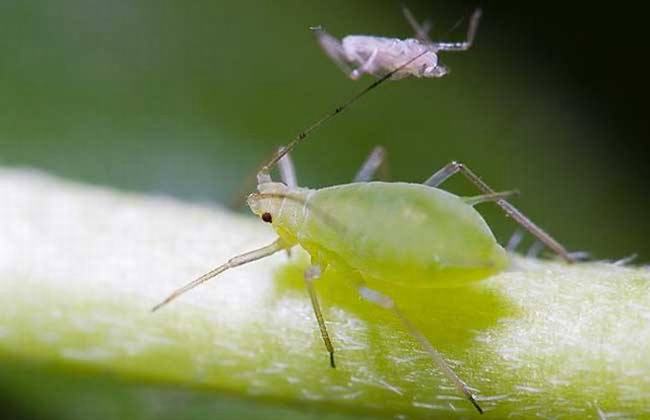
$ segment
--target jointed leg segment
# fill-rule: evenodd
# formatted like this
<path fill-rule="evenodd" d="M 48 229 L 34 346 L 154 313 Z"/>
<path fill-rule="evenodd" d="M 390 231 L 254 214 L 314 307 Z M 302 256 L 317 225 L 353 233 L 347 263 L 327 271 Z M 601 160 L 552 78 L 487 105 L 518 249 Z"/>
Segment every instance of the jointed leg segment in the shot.
<path fill-rule="evenodd" d="M 470 19 L 466 40 L 463 42 L 435 42 L 431 43 L 431 48 L 436 51 L 463 51 L 467 50 L 472 46 L 478 26 L 480 18 L 482 13 L 481 9 L 476 9 L 472 15 Z"/>
<path fill-rule="evenodd" d="M 387 168 L 386 159 L 386 150 L 381 146 L 376 146 L 368 156 L 355 176 L 352 182 L 369 182 L 373 179 L 376 172 L 380 169 L 380 176 L 386 177 Z"/>
<path fill-rule="evenodd" d="M 309 28 L 314 32 L 318 42 L 327 55 L 328 55 L 343 72 L 349 75 L 353 71 L 349 64 L 343 47 L 340 41 L 325 31 L 321 26 Z"/>
<path fill-rule="evenodd" d="M 284 249 L 286 249 L 286 244 L 279 238 L 269 245 L 263 247 L 234 257 L 222 265 L 203 275 L 191 282 L 173 292 L 163 301 L 152 308 L 152 311 L 155 311 L 186 292 L 203 283 L 220 274 L 229 269 L 233 268 L 264 258 Z"/>
<path fill-rule="evenodd" d="M 320 277 L 321 273 L 320 267 L 316 266 L 310 266 L 304 273 L 305 284 L 309 294 L 312 305 L 319 327 L 324 344 L 330 356 L 330 367 L 335 368 L 334 350 L 326 327 L 316 292 L 313 283 L 314 280 Z"/>
<path fill-rule="evenodd" d="M 402 9 L 403 14 L 409 24 L 415 32 L 415 38 L 427 44 L 432 44 L 433 42 L 429 37 L 428 33 L 431 29 L 431 22 L 425 21 L 421 26 L 411 12 L 407 7 L 403 6 Z"/>
<path fill-rule="evenodd" d="M 419 343 L 428 354 L 437 366 L 460 393 L 464 394 L 467 399 L 471 402 L 482 415 L 483 411 L 479 405 L 475 396 L 461 378 L 455 373 L 437 350 L 433 347 L 429 341 L 399 309 L 391 298 L 365 286 L 361 281 L 357 287 L 361 297 L 386 309 L 391 311 L 400 321 L 409 332 Z"/>
<path fill-rule="evenodd" d="M 349 73 L 349 77 L 354 80 L 358 80 L 363 74 L 368 72 L 372 66 L 376 57 L 379 51 L 375 48 L 367 60 L 358 68 L 353 70 Z"/>
<path fill-rule="evenodd" d="M 295 168 L 292 160 L 288 152 L 278 162 L 278 168 L 280 173 L 280 177 L 282 181 L 285 185 L 291 189 L 294 189 L 298 187 L 298 183 Z"/>
<path fill-rule="evenodd" d="M 574 257 L 558 242 L 529 219 L 522 213 L 512 205 L 503 199 L 499 199 L 495 201 L 505 212 L 507 216 L 511 217 L 525 229 L 527 230 L 566 261 L 570 263 L 575 262 Z M 450 177 L 459 172 L 485 194 L 495 194 L 495 191 L 465 165 L 458 162 L 452 162 L 447 165 L 432 175 L 424 184 L 434 187 L 438 186 Z"/>

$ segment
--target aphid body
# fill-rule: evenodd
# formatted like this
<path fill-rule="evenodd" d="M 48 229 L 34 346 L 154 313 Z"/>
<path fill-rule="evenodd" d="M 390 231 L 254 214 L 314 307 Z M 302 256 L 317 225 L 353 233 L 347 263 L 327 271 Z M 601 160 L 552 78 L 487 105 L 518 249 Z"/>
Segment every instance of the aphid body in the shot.
<path fill-rule="evenodd" d="M 273 226 L 282 240 L 288 245 L 298 244 L 312 256 L 312 264 L 325 268 L 333 265 L 336 269 L 357 273 L 368 283 L 382 282 L 397 283 L 425 287 L 446 287 L 484 278 L 503 269 L 508 263 L 506 252 L 497 242 L 485 221 L 470 203 L 475 199 L 460 197 L 440 189 L 419 184 L 375 182 L 345 184 L 316 190 L 302 188 L 290 189 L 282 183 L 268 183 L 259 185 L 260 194 L 252 194 L 247 201 L 253 212 L 260 216 L 270 214 Z"/>
<path fill-rule="evenodd" d="M 429 39 L 427 24 L 419 25 L 408 10 L 404 8 L 404 14 L 416 33 L 416 37 L 404 39 L 367 35 L 347 35 L 340 41 L 319 27 L 312 28 L 320 45 L 328 56 L 352 79 L 358 79 L 365 73 L 380 77 L 392 72 L 391 79 L 396 80 L 411 76 L 422 78 L 442 77 L 449 72 L 448 68 L 439 62 L 438 55 L 439 51 L 463 51 L 470 48 L 474 38 L 481 12 L 477 9 L 471 18 L 466 41 L 462 42 L 434 42 Z M 406 60 L 414 57 L 419 57 L 405 65 Z"/>
<path fill-rule="evenodd" d="M 365 73 L 380 77 L 384 75 L 395 68 L 397 63 L 404 63 L 409 57 L 420 56 L 418 59 L 396 72 L 391 78 L 397 80 L 410 76 L 419 77 L 442 77 L 449 71 L 445 66 L 439 65 L 437 53 L 427 45 L 416 39 L 406 39 L 390 38 L 366 35 L 348 35 L 341 40 L 341 47 L 342 57 L 347 64 L 354 69 L 349 72 L 349 78 L 356 79 Z M 321 43 L 326 43 L 325 34 L 319 35 Z"/>

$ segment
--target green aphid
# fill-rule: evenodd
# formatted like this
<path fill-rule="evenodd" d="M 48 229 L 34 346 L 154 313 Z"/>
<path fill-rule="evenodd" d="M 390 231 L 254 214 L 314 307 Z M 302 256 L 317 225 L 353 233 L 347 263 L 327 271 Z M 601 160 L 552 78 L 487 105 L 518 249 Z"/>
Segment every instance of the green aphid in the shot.
<path fill-rule="evenodd" d="M 325 269 L 335 269 L 353 282 L 361 297 L 392 312 L 419 343 L 451 383 L 482 413 L 476 397 L 424 335 L 406 318 L 390 297 L 368 286 L 379 282 L 425 288 L 460 286 L 483 279 L 506 268 L 509 263 L 508 254 L 497 242 L 486 222 L 474 208 L 477 203 L 494 201 L 511 217 L 567 262 L 573 262 L 573 257 L 556 241 L 504 199 L 515 192 L 495 192 L 467 167 L 460 163 L 452 162 L 436 172 L 422 184 L 373 182 L 374 175 L 384 161 L 384 148 L 377 147 L 365 161 L 352 183 L 320 189 L 298 188 L 293 167 L 288 153 L 312 131 L 369 91 L 390 78 L 392 74 L 415 60 L 416 56 L 369 86 L 342 106 L 337 108 L 303 131 L 289 144 L 279 150 L 257 175 L 257 193 L 250 194 L 247 200 L 250 209 L 265 222 L 270 223 L 279 236 L 272 244 L 238 256 L 175 291 L 152 310 L 158 309 L 189 290 L 229 269 L 263 258 L 298 245 L 311 256 L 311 266 L 305 271 L 305 282 L 324 343 L 329 353 L 330 365 L 335 368 L 334 347 L 327 330 L 313 284 Z M 437 187 L 455 173 L 461 173 L 479 189 L 482 195 L 471 197 L 460 197 Z M 278 163 L 283 182 L 273 182 L 269 170 Z"/>

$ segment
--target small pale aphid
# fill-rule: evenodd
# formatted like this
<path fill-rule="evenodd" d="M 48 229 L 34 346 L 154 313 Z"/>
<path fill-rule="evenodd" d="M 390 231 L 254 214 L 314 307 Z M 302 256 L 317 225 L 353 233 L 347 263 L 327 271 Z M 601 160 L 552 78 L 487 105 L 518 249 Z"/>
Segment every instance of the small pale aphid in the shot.
<path fill-rule="evenodd" d="M 158 309 L 184 293 L 229 269 L 243 265 L 295 246 L 301 246 L 311 256 L 311 265 L 305 272 L 305 282 L 322 338 L 329 355 L 331 367 L 335 367 L 334 346 L 327 330 L 313 283 L 325 270 L 334 269 L 345 274 L 362 298 L 392 312 L 431 358 L 437 367 L 455 387 L 464 396 L 482 413 L 476 396 L 429 341 L 395 304 L 391 297 L 371 288 L 376 280 L 413 287 L 443 287 L 458 286 L 482 279 L 505 268 L 508 264 L 508 253 L 498 244 L 488 226 L 473 206 L 483 202 L 495 202 L 513 219 L 567 262 L 573 262 L 573 257 L 556 241 L 504 199 L 513 192 L 495 192 L 462 163 L 452 162 L 436 172 L 422 184 L 372 182 L 375 172 L 383 165 L 385 154 L 383 148 L 376 148 L 362 165 L 352 183 L 320 189 L 299 188 L 288 153 L 314 130 L 368 92 L 411 65 L 419 56 L 408 59 L 355 96 L 302 131 L 286 146 L 281 148 L 257 173 L 258 192 L 249 195 L 247 202 L 252 211 L 276 230 L 278 237 L 273 243 L 238 256 L 173 292 L 152 310 Z M 460 197 L 438 188 L 443 182 L 456 173 L 461 173 L 480 190 L 481 195 L 473 197 Z M 278 163 L 283 182 L 273 182 L 269 172 Z"/>
<path fill-rule="evenodd" d="M 442 51 L 464 51 L 470 48 L 475 36 L 482 10 L 478 9 L 471 16 L 466 40 L 462 42 L 434 42 L 429 39 L 428 34 L 429 26 L 426 22 L 422 25 L 418 24 L 408 9 L 403 8 L 405 16 L 415 32 L 415 38 L 401 39 L 367 35 L 348 35 L 340 41 L 326 32 L 320 27 L 312 28 L 320 45 L 328 56 L 352 79 L 358 79 L 365 73 L 380 77 L 401 67 L 399 71 L 393 73 L 391 78 L 395 80 L 410 76 L 431 78 L 444 76 L 449 72 L 448 68 L 439 63 L 438 53 Z M 420 57 L 406 66 L 401 66 L 406 60 L 415 56 Z"/>

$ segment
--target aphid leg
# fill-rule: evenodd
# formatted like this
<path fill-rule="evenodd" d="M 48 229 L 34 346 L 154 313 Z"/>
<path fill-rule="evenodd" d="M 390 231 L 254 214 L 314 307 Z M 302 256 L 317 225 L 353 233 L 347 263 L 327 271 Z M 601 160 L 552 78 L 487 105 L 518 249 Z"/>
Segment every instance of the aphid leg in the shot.
<path fill-rule="evenodd" d="M 529 248 L 526 253 L 526 257 L 531 258 L 537 258 L 540 254 L 541 252 L 544 248 L 544 244 L 538 240 L 537 240 L 533 242 Z"/>
<path fill-rule="evenodd" d="M 504 199 L 514 195 L 518 195 L 520 191 L 516 190 L 509 190 L 511 191 L 498 192 L 491 194 L 485 194 L 477 196 L 469 197 L 463 197 L 464 201 L 469 205 L 474 206 L 481 203 L 490 202 L 496 201 L 500 199 Z"/>
<path fill-rule="evenodd" d="M 278 167 L 280 175 L 281 181 L 290 189 L 294 189 L 298 187 L 298 183 L 294 164 L 289 154 L 287 152 L 278 162 Z"/>
<path fill-rule="evenodd" d="M 620 259 L 613 262 L 612 265 L 617 266 L 625 266 L 627 265 L 636 259 L 637 259 L 638 255 L 638 254 L 635 253 Z"/>
<path fill-rule="evenodd" d="M 573 251 L 569 253 L 573 259 L 577 261 L 586 261 L 592 258 L 591 254 L 587 251 Z"/>
<path fill-rule="evenodd" d="M 402 7 L 402 11 L 405 18 L 414 31 L 415 33 L 415 38 L 427 44 L 431 44 L 433 43 L 428 34 L 432 27 L 431 22 L 426 19 L 421 26 L 407 7 L 403 5 Z"/>
<path fill-rule="evenodd" d="M 310 28 L 315 35 L 319 44 L 324 51 L 335 63 L 343 72 L 349 75 L 352 71 L 352 69 L 347 58 L 344 50 L 340 41 L 336 38 L 324 31 L 324 29 L 320 26 Z"/>
<path fill-rule="evenodd" d="M 370 68 L 371 68 L 378 53 L 378 49 L 376 47 L 367 60 L 358 68 L 353 70 L 349 73 L 349 77 L 354 80 L 358 80 L 363 74 L 369 72 Z"/>
<path fill-rule="evenodd" d="M 367 287 L 363 283 L 359 283 L 357 287 L 361 297 L 384 308 L 393 312 L 412 336 L 416 339 L 438 367 L 455 387 L 462 394 L 472 403 L 479 413 L 484 413 L 478 403 L 476 397 L 462 379 L 456 374 L 438 351 L 433 347 L 429 341 L 400 310 L 395 304 L 391 298 Z"/>
<path fill-rule="evenodd" d="M 466 40 L 463 42 L 435 42 L 431 43 L 431 49 L 435 51 L 463 51 L 467 50 L 472 46 L 478 27 L 480 19 L 482 12 L 480 8 L 475 10 L 470 19 Z"/>
<path fill-rule="evenodd" d="M 508 252 L 515 252 L 517 248 L 523 239 L 524 235 L 524 231 L 520 228 L 518 228 L 512 235 L 508 241 L 506 247 L 505 247 Z"/>
<path fill-rule="evenodd" d="M 306 287 L 308 291 L 312 305 L 319 327 L 323 341 L 330 357 L 330 366 L 335 369 L 334 349 L 327 330 L 313 283 L 321 274 L 321 270 L 319 266 L 312 265 L 306 269 L 304 276 Z"/>
<path fill-rule="evenodd" d="M 380 178 L 387 178 L 387 170 L 386 151 L 384 147 L 380 146 L 376 146 L 368 156 L 356 174 L 352 182 L 368 182 L 372 180 L 377 170 L 380 170 Z"/>
<path fill-rule="evenodd" d="M 289 153 L 286 153 L 278 162 L 278 168 L 280 175 L 281 181 L 290 189 L 294 189 L 298 187 L 297 175 L 296 174 L 295 167 Z M 286 250 L 287 257 L 291 258 L 291 249 L 289 246 Z"/>
<path fill-rule="evenodd" d="M 186 292 L 216 276 L 227 270 L 267 257 L 286 248 L 286 244 L 279 238 L 269 245 L 263 247 L 234 257 L 229 260 L 224 264 L 212 270 L 173 292 L 164 300 L 152 308 L 152 313 Z"/>
<path fill-rule="evenodd" d="M 594 407 L 599 420 L 606 420 L 608 419 L 607 415 L 598 405 L 596 401 L 594 401 L 592 405 Z"/>
<path fill-rule="evenodd" d="M 566 250 L 562 245 L 534 223 L 512 205 L 503 199 L 499 199 L 495 202 L 505 211 L 506 215 L 512 218 L 525 229 L 528 231 L 567 262 L 572 263 L 576 261 Z M 496 192 L 483 181 L 472 171 L 468 167 L 461 163 L 453 161 L 432 175 L 424 184 L 432 187 L 436 187 L 453 175 L 459 172 L 482 192 L 485 194 L 493 194 Z"/>

